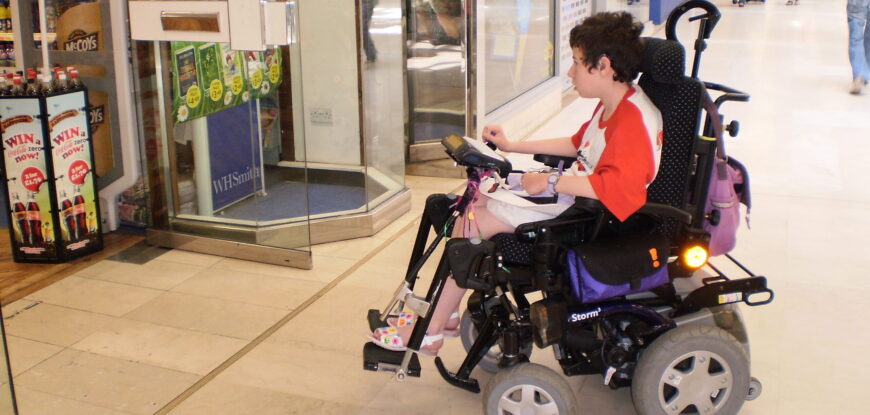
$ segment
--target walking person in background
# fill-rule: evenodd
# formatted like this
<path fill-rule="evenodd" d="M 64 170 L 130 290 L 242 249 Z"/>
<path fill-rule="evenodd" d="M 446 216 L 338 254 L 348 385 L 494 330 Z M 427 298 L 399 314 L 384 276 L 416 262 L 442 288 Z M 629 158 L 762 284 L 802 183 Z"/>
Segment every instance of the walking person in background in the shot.
<path fill-rule="evenodd" d="M 862 95 L 870 77 L 870 24 L 867 23 L 870 18 L 870 0 L 848 0 L 847 7 L 847 19 L 849 31 L 849 57 L 852 69 L 852 77 L 853 81 L 851 86 L 850 93 L 854 95 Z"/>

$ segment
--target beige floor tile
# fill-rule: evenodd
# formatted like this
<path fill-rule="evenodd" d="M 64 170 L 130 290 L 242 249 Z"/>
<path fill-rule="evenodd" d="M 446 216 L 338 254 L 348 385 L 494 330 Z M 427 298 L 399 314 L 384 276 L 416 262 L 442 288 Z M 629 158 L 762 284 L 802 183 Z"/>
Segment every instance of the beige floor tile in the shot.
<path fill-rule="evenodd" d="M 269 415 L 289 415 L 293 414 L 306 415 L 348 415 L 357 413 L 362 409 L 355 405 L 326 401 L 259 388 L 245 386 L 229 382 L 216 380 L 209 383 L 169 413 L 173 415 L 231 415 L 246 414 Z"/>
<path fill-rule="evenodd" d="M 256 274 L 291 278 L 300 280 L 313 281 L 324 283 L 330 282 L 353 266 L 358 260 L 323 256 L 314 258 L 314 268 L 310 270 L 306 270 L 260 263 L 229 258 L 224 258 L 219 262 L 211 267 Z"/>
<path fill-rule="evenodd" d="M 313 349 L 306 345 L 268 343 L 264 342 L 219 375 L 217 379 L 242 385 L 302 396 L 319 400 L 355 405 L 362 405 L 369 401 L 389 380 L 381 374 L 362 370 L 361 357 L 330 351 Z"/>
<path fill-rule="evenodd" d="M 481 394 L 475 394 L 452 387 L 441 381 L 442 385 L 434 386 L 421 382 L 423 378 L 410 378 L 403 382 L 389 381 L 377 394 L 360 414 L 363 415 L 372 415 L 388 413 L 399 413 L 412 415 L 442 415 L 465 414 L 482 414 Z M 424 375 L 429 377 L 438 376 L 436 372 Z M 389 375 L 382 373 L 376 374 L 386 377 Z"/>
<path fill-rule="evenodd" d="M 176 249 L 172 249 L 154 259 L 157 261 L 163 261 L 206 267 L 212 266 L 223 259 L 223 257 L 187 251 Z"/>
<path fill-rule="evenodd" d="M 98 267 L 90 267 L 77 273 L 78 276 L 95 279 L 149 288 L 164 290 L 170 289 L 204 269 L 204 266 L 193 265 L 166 261 L 152 260 L 142 265 L 115 261 L 102 261 L 113 263 L 109 266 Z"/>
<path fill-rule="evenodd" d="M 73 345 L 74 349 L 97 354 L 189 373 L 205 375 L 246 345 L 246 341 L 232 338 L 123 319 L 119 319 L 103 329 L 92 334 Z"/>
<path fill-rule="evenodd" d="M 359 260 L 363 258 L 383 243 L 384 240 L 370 237 L 359 238 L 343 241 L 314 245 L 311 248 L 315 261 L 319 258 L 324 257 L 332 257 Z"/>
<path fill-rule="evenodd" d="M 249 273 L 218 268 L 208 268 L 171 290 L 175 292 L 184 293 L 275 308 L 291 309 L 296 307 L 324 287 L 324 283 L 300 280 L 291 278 Z"/>
<path fill-rule="evenodd" d="M 369 308 L 382 309 L 391 297 L 390 293 L 361 288 L 337 286 L 307 308 L 299 315 L 289 321 L 264 342 L 285 345 L 295 345 L 303 350 L 310 349 L 325 352 L 336 352 L 361 357 L 363 345 L 366 341 L 365 336 L 369 331 L 366 315 Z"/>
<path fill-rule="evenodd" d="M 99 330 L 115 321 L 117 318 L 97 313 L 72 309 L 45 303 L 41 303 L 4 321 L 6 332 L 9 335 L 58 346 L 69 346 L 94 332 Z"/>
<path fill-rule="evenodd" d="M 392 294 L 397 288 L 404 278 L 407 271 L 407 264 L 396 263 L 386 266 L 368 262 L 360 267 L 340 282 L 339 286 L 365 288 L 388 292 Z M 406 256 L 405 261 L 409 260 Z"/>
<path fill-rule="evenodd" d="M 55 415 L 59 414 L 68 415 L 118 415 L 129 414 L 132 412 L 125 412 L 101 407 L 80 401 L 42 392 L 25 387 L 16 384 L 15 390 L 18 409 L 20 415 Z"/>
<path fill-rule="evenodd" d="M 162 291 L 150 289 L 74 276 L 70 276 L 26 297 L 28 299 L 71 308 L 116 316 L 123 315 L 158 296 Z"/>
<path fill-rule="evenodd" d="M 7 335 L 6 338 L 8 353 L 13 376 L 16 376 L 47 359 L 53 355 L 63 350 L 63 347 L 30 340 L 15 336 Z"/>
<path fill-rule="evenodd" d="M 181 372 L 75 350 L 68 349 L 55 355 L 46 361 L 17 377 L 15 383 L 26 388 L 101 407 L 138 414 L 152 414 L 195 382 L 199 376 Z"/>
<path fill-rule="evenodd" d="M 32 300 L 26 299 L 20 299 L 2 307 L 2 314 L 4 319 L 8 319 L 13 317 L 22 312 L 40 303 Z"/>
<path fill-rule="evenodd" d="M 387 240 L 391 239 L 403 229 L 410 226 L 410 228 L 416 229 L 419 225 L 420 214 L 416 212 L 410 212 L 409 212 L 396 219 L 390 224 L 382 229 L 373 236 L 374 239 Z"/>
<path fill-rule="evenodd" d="M 287 310 L 203 297 L 188 294 L 168 292 L 158 297 L 124 316 L 129 319 L 189 330 L 248 340 L 255 338 L 287 314 Z"/>

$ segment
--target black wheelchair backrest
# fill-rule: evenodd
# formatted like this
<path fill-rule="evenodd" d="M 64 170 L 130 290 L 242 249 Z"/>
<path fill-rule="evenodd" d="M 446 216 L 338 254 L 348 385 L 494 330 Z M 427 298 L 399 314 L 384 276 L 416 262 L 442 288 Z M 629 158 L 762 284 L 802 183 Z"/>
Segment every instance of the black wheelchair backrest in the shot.
<path fill-rule="evenodd" d="M 655 179 L 648 188 L 648 201 L 685 209 L 689 198 L 690 169 L 694 156 L 694 145 L 700 130 L 702 107 L 703 86 L 699 80 L 685 76 L 685 51 L 681 44 L 669 40 L 653 38 L 644 38 L 645 56 L 642 65 L 639 85 L 661 112 L 663 120 L 663 145 L 658 173 Z M 675 236 L 676 228 L 675 221 L 670 221 L 663 230 L 668 237 Z"/>

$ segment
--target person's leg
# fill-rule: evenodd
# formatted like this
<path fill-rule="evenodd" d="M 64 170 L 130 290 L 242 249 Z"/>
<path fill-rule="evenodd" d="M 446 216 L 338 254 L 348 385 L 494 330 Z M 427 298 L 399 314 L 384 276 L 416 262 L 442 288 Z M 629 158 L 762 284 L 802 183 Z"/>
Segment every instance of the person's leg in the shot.
<path fill-rule="evenodd" d="M 475 221 L 470 221 L 465 217 L 459 217 L 453 228 L 452 237 L 474 237 L 480 235 L 487 239 L 499 233 L 506 233 L 513 232 L 513 227 L 498 220 L 486 207 L 487 198 L 482 197 L 475 203 L 474 212 Z M 460 288 L 450 276 L 442 289 L 441 295 L 434 311 L 427 330 L 428 336 L 442 333 L 452 314 L 458 310 L 462 299 L 466 291 L 464 288 Z M 398 327 L 398 333 L 404 344 L 410 337 L 414 324 Z M 432 352 L 439 350 L 443 344 L 443 339 L 423 348 Z M 379 338 L 376 332 L 373 337 Z"/>
<path fill-rule="evenodd" d="M 849 31 L 849 57 L 852 70 L 852 76 L 853 80 L 865 77 L 867 70 L 867 52 L 865 48 L 866 41 L 865 36 L 867 29 L 866 25 L 868 17 L 868 12 L 865 6 L 856 1 L 850 1 L 847 7 L 847 19 Z"/>
<path fill-rule="evenodd" d="M 867 6 L 864 17 L 864 51 L 865 57 L 864 74 L 862 77 L 865 83 L 866 84 L 870 79 L 870 1 L 868 1 Z"/>

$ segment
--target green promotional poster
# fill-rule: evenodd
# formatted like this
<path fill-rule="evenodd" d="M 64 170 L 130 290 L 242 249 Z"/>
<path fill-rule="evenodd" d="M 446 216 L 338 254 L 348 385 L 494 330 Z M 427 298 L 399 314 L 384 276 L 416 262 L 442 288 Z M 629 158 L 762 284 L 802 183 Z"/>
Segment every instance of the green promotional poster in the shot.
<path fill-rule="evenodd" d="M 275 90 L 282 81 L 282 59 L 280 49 L 270 48 L 264 52 L 256 51 L 233 51 L 227 43 L 172 42 L 173 120 L 178 123 L 212 114 L 264 96 Z"/>
<path fill-rule="evenodd" d="M 93 169 L 91 155 L 91 141 L 88 134 L 88 118 L 84 92 L 75 92 L 46 98 L 47 116 L 48 121 L 52 163 L 56 179 L 55 186 L 57 209 L 59 215 L 61 234 L 65 252 L 70 254 L 99 247 L 101 243 Z"/>
<path fill-rule="evenodd" d="M 19 98 L 0 101 L 0 114 L 2 130 L 4 165 L 8 200 L 10 204 L 13 247 L 13 253 L 16 259 L 35 260 L 49 260 L 55 258 L 57 247 L 53 224 L 49 185 L 51 179 L 48 172 L 43 132 L 40 114 L 40 101 L 35 98 Z"/>

